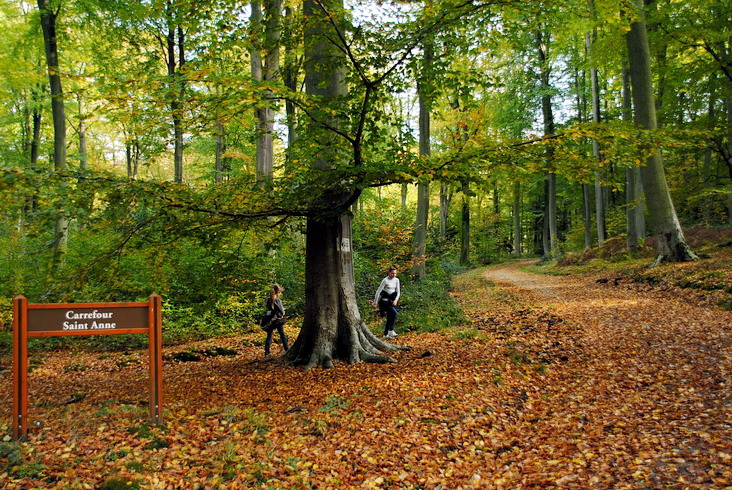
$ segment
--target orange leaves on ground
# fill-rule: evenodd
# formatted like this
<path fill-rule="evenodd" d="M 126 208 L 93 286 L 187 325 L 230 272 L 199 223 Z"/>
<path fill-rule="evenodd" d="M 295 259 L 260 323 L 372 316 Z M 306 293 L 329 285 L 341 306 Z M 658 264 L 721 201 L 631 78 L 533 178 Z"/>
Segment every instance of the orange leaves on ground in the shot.
<path fill-rule="evenodd" d="M 348 488 L 424 487 L 475 488 L 526 487 L 723 487 L 732 481 L 730 372 L 732 368 L 731 313 L 692 306 L 664 292 L 637 292 L 622 283 L 598 282 L 596 277 L 549 277 L 522 273 L 514 266 L 460 276 L 453 292 L 472 322 L 469 326 L 440 333 L 401 335 L 398 339 L 414 349 L 396 354 L 399 362 L 385 365 L 361 364 L 307 372 L 262 360 L 262 335 L 254 334 L 165 350 L 178 351 L 215 345 L 237 350 L 236 356 L 206 357 L 197 362 L 166 362 L 164 369 L 165 427 L 147 425 L 147 372 L 145 355 L 53 352 L 39 357 L 30 378 L 30 417 L 41 424 L 26 443 L 0 445 L 0 482 L 5 488 L 42 487 L 95 487 L 111 479 L 154 488 L 214 488 L 289 487 Z M 9 379 L 2 379 L 3 419 L 10 416 Z M 498 289 L 487 280 L 507 286 Z"/>

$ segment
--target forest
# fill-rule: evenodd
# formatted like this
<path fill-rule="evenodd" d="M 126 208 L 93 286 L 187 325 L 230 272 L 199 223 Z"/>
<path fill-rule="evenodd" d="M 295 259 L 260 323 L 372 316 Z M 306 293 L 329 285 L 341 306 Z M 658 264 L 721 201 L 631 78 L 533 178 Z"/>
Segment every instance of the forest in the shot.
<path fill-rule="evenodd" d="M 726 486 L 732 481 L 729 440 L 729 330 L 732 206 L 732 3 L 728 0 L 427 0 L 423 1 L 349 0 L 36 0 L 0 0 L 0 371 L 9 376 L 14 298 L 22 294 L 30 303 L 141 302 L 158 293 L 162 298 L 167 426 L 145 423 L 144 335 L 31 338 L 31 409 L 40 417 L 27 442 L 0 442 L 0 483 L 9 488 L 65 486 L 69 488 L 383 488 L 567 486 L 591 487 Z M 262 360 L 259 320 L 273 283 L 283 286 L 290 349 Z M 392 265 L 401 279 L 397 340 L 385 339 L 369 300 Z M 517 267 L 574 277 L 533 279 Z M 607 272 L 620 263 L 633 265 L 630 273 Z M 682 393 L 697 404 L 682 404 L 668 394 Z M 10 391 L 3 389 L 3 414 L 9 411 Z"/>
<path fill-rule="evenodd" d="M 135 301 L 155 292 L 163 296 L 170 342 L 231 333 L 256 322 L 265 293 L 274 281 L 286 287 L 290 313 L 304 318 L 304 327 L 334 329 L 339 315 L 360 330 L 359 311 L 389 265 L 396 265 L 413 294 L 404 317 L 413 329 L 451 318 L 435 310 L 429 319 L 418 312 L 443 304 L 445 281 L 457 271 L 514 257 L 538 256 L 549 261 L 618 240 L 631 255 L 651 246 L 658 260 L 687 261 L 697 257 L 684 241 L 682 226 L 728 227 L 732 214 L 732 88 L 729 7 L 726 3 L 660 1 L 641 6 L 629 1 L 565 2 L 460 1 L 430 2 L 229 2 L 52 0 L 37 3 L 2 1 L 2 205 L 0 248 L 2 320 L 9 327 L 10 300 L 21 293 L 32 302 Z M 313 352 L 309 347 L 292 360 L 316 365 L 331 357 L 358 359 L 358 353 Z M 335 313 L 318 317 L 326 304 Z"/>

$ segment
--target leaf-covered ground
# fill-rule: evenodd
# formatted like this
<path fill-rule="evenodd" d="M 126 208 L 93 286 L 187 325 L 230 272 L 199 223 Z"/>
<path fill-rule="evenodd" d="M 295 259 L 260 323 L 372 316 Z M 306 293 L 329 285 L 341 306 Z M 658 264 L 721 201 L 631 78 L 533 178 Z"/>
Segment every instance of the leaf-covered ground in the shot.
<path fill-rule="evenodd" d="M 629 488 L 724 488 L 732 484 L 732 313 L 710 305 L 702 306 L 677 290 L 639 289 L 638 284 L 586 275 L 558 277 L 524 273 L 517 264 L 467 273 L 455 281 L 454 297 L 463 305 L 472 324 L 441 333 L 401 335 L 397 340 L 414 348 L 398 354 L 397 364 L 344 366 L 306 372 L 263 360 L 260 334 L 167 349 L 165 354 L 214 346 L 236 349 L 237 355 L 205 355 L 197 362 L 166 361 L 164 369 L 165 428 L 147 426 L 147 376 L 145 352 L 103 354 L 58 352 L 35 356 L 30 381 L 31 418 L 39 423 L 26 443 L 0 445 L 0 485 L 4 488 L 97 488 L 105 482 L 132 483 L 125 488 L 307 488 L 514 488 L 518 487 Z M 2 421 L 10 420 L 10 382 L 7 370 L 2 379 Z"/>

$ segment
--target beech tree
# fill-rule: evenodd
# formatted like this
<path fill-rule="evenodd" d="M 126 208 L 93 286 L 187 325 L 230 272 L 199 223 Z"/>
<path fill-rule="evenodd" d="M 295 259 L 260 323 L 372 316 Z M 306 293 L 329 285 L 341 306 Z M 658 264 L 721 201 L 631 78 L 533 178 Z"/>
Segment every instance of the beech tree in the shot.
<path fill-rule="evenodd" d="M 380 351 L 394 351 L 401 348 L 378 339 L 367 326 L 361 317 L 356 299 L 353 263 L 352 227 L 349 208 L 360 192 L 345 188 L 334 187 L 325 190 L 314 204 L 322 211 L 316 215 L 307 217 L 306 232 L 306 275 L 305 282 L 306 306 L 302 328 L 298 337 L 285 356 L 288 361 L 311 368 L 315 366 L 333 367 L 333 359 L 344 359 L 351 363 L 362 361 L 377 362 L 394 362 L 393 358 L 383 355 Z M 342 44 L 337 41 L 344 31 L 344 12 L 342 0 L 304 0 L 303 11 L 306 20 L 304 66 L 306 93 L 318 99 L 318 105 L 312 108 L 308 128 L 311 138 L 320 143 L 321 149 L 312 164 L 313 174 L 323 174 L 343 162 L 343 142 L 341 133 L 344 123 L 333 109 L 343 102 L 347 92 L 346 79 L 346 60 Z"/>
<path fill-rule="evenodd" d="M 690 261 L 698 258 L 686 242 L 671 199 L 660 150 L 652 149 L 640 171 L 649 211 L 652 230 L 657 239 L 657 263 L 663 261 Z M 651 71 L 651 59 L 646 26 L 643 0 L 634 0 L 634 19 L 626 36 L 634 111 L 635 125 L 646 130 L 656 130 L 657 126 Z"/>
<path fill-rule="evenodd" d="M 60 7 L 52 4 L 49 0 L 38 0 L 44 43 L 47 68 L 50 90 L 54 136 L 54 169 L 59 172 L 64 170 L 66 166 L 66 120 L 63 88 L 62 88 L 57 37 L 57 29 L 56 22 Z M 67 249 L 69 220 L 63 212 L 57 216 L 55 224 L 54 251 L 56 259 Z"/>

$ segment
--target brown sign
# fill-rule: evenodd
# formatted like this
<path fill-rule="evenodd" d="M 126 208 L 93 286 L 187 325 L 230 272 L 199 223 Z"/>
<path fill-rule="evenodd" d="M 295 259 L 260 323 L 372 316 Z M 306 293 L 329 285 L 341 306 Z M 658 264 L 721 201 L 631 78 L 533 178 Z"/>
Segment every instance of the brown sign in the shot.
<path fill-rule="evenodd" d="M 130 306 L 98 307 L 93 304 L 83 304 L 28 305 L 28 332 L 32 337 L 34 333 L 48 332 L 84 335 L 107 334 L 122 331 L 129 334 L 129 330 L 147 330 L 149 326 L 149 308 L 147 303 L 130 304 Z"/>
<path fill-rule="evenodd" d="M 162 419 L 162 298 L 154 293 L 147 302 L 127 303 L 29 304 L 24 296 L 17 296 L 13 301 L 13 411 L 12 415 L 13 437 L 19 439 L 28 433 L 28 337 L 122 334 L 149 334 L 150 404 L 150 417 L 153 423 L 160 424 Z"/>

